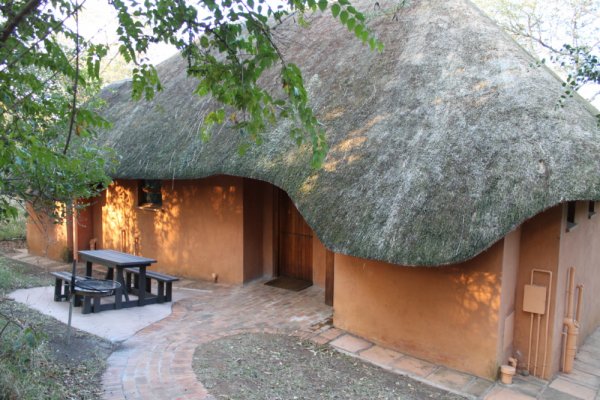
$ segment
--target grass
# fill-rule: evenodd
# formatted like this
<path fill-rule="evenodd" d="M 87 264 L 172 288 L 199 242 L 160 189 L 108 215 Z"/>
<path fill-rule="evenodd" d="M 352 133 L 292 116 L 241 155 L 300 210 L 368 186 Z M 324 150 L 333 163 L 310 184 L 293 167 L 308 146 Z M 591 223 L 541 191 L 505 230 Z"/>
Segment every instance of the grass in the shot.
<path fill-rule="evenodd" d="M 23 320 L 23 314 L 20 310 L 21 306 L 3 298 L 0 302 L 0 330 L 2 334 L 0 338 L 0 399 L 40 399 L 45 398 L 54 399 L 65 398 L 60 386 L 48 379 L 49 375 L 46 366 L 49 366 L 43 339 L 43 335 Z M 41 275 L 35 274 L 32 266 L 12 260 L 0 257 L 0 296 L 4 296 L 13 290 L 49 284 L 49 280 Z"/>
<path fill-rule="evenodd" d="M 51 285 L 51 281 L 41 268 L 0 256 L 0 399 L 95 399 L 101 397 L 100 376 L 104 368 L 106 359 L 112 351 L 112 344 L 89 334 L 76 331 L 69 345 L 64 338 L 66 330 L 65 325 L 54 319 L 46 316 L 19 303 L 7 299 L 3 296 L 17 289 Z"/>
<path fill-rule="evenodd" d="M 47 278 L 40 274 L 32 273 L 32 269 L 36 268 L 20 262 L 2 257 L 0 257 L 0 297 L 14 290 L 22 288 L 28 288 L 38 286 L 48 285 L 50 282 Z"/>
<path fill-rule="evenodd" d="M 16 219 L 12 220 L 4 221 L 0 222 L 0 241 L 9 240 L 21 239 L 25 239 L 26 231 L 26 222 L 27 218 L 24 211 L 19 209 L 19 213 Z"/>

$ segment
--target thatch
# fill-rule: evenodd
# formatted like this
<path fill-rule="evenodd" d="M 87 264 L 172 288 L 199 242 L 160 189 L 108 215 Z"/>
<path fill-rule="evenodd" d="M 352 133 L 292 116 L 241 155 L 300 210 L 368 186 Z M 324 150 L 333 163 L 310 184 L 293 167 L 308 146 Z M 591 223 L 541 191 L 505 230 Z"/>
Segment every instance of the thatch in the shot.
<path fill-rule="evenodd" d="M 379 0 L 380 9 L 371 2 L 358 5 L 368 14 L 369 24 L 386 46 L 383 54 L 373 53 L 327 15 L 314 17 L 306 29 L 290 23 L 277 29 L 287 57 L 300 65 L 320 120 L 326 125 L 331 149 L 321 171 L 310 170 L 308 150 L 299 151 L 288 136 L 288 123 L 283 121 L 266 134 L 267 141 L 241 157 L 237 154 L 239 134 L 225 129 L 203 144 L 197 131 L 204 115 L 215 107 L 207 100 L 191 95 L 196 83 L 186 77 L 185 62 L 176 56 L 158 67 L 165 89 L 152 102 L 131 102 L 129 82 L 111 86 L 102 94 L 107 101 L 106 116 L 114 122 L 114 128 L 105 134 L 108 142 L 123 157 L 115 178 L 189 179 L 224 174 L 260 179 L 277 185 L 287 192 L 323 243 L 335 252 L 406 265 L 439 265 L 462 261 L 479 254 L 525 220 L 546 209 L 567 200 L 600 200 L 600 135 L 594 115 L 598 112 L 577 96 L 567 101 L 564 109 L 555 107 L 563 89 L 559 80 L 547 68 L 534 66 L 535 60 L 467 0 L 411 0 L 395 15 L 383 12 L 391 5 Z"/>

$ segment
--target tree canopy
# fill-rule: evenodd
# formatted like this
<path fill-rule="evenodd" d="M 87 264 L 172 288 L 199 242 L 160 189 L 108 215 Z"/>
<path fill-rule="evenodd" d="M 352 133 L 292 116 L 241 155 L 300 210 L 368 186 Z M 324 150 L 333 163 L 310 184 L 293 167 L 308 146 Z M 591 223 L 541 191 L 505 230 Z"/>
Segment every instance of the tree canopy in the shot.
<path fill-rule="evenodd" d="M 600 32 L 600 1 L 596 0 L 475 0 L 475 2 L 487 12 L 511 35 L 526 49 L 543 63 L 550 65 L 565 81 L 565 92 L 559 105 L 576 91 L 592 102 L 598 99 L 600 92 L 600 43 L 598 39 Z"/>
<path fill-rule="evenodd" d="M 100 67 L 108 52 L 108 46 L 84 39 L 80 34 L 78 17 L 87 0 L 13 0 L 2 2 L 0 9 L 0 219 L 15 214 L 10 199 L 17 198 L 60 219 L 67 208 L 56 205 L 92 197 L 110 182 L 107 172 L 115 161 L 109 150 L 97 147 L 93 139 L 97 129 L 110 127 L 94 110 L 100 105 L 93 96 L 101 84 Z M 211 96 L 223 105 L 206 115 L 202 129 L 197 134 L 208 141 L 212 125 L 228 123 L 244 136 L 248 145 L 261 142 L 263 129 L 278 118 L 291 118 L 295 124 L 290 133 L 292 140 L 312 146 L 314 167 L 319 165 L 328 150 L 323 130 L 313 113 L 299 68 L 284 58 L 272 35 L 284 18 L 294 17 L 301 24 L 307 12 L 329 12 L 373 50 L 383 48 L 365 24 L 365 17 L 346 0 L 289 0 L 277 3 L 264 0 L 145 0 L 111 0 L 118 17 L 118 47 L 120 55 L 132 65 L 133 97 L 150 99 L 161 86 L 156 70 L 145 56 L 152 44 L 162 42 L 174 45 L 187 61 L 188 73 L 200 81 L 194 93 Z M 283 97 L 261 86 L 259 79 L 265 70 L 278 68 Z"/>

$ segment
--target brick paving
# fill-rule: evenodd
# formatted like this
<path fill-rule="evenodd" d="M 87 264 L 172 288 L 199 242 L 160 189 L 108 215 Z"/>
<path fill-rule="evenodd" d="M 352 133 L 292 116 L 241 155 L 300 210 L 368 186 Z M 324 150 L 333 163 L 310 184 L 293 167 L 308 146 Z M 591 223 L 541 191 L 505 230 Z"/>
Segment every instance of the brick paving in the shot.
<path fill-rule="evenodd" d="M 212 399 L 202 384 L 198 382 L 192 368 L 193 353 L 198 345 L 224 337 L 246 332 L 258 332 L 292 334 L 307 338 L 316 335 L 327 326 L 326 321 L 331 318 L 332 309 L 323 304 L 323 291 L 315 286 L 300 292 L 292 292 L 266 286 L 259 282 L 240 287 L 227 287 L 206 283 L 196 283 L 196 288 L 205 289 L 192 297 L 174 303 L 172 315 L 148 327 L 123 343 L 122 348 L 111 355 L 103 380 L 105 391 L 104 399 Z"/>

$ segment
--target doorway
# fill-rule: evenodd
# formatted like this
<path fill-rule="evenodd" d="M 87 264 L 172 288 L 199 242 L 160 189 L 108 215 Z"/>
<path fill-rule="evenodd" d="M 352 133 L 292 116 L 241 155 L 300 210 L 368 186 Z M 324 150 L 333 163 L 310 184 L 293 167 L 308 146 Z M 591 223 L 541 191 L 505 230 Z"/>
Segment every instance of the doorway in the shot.
<path fill-rule="evenodd" d="M 312 230 L 298 211 L 289 196 L 282 190 L 277 190 L 277 227 L 278 233 L 277 254 L 278 276 L 300 280 L 312 283 L 313 279 L 312 257 L 313 255 L 313 234 Z"/>

